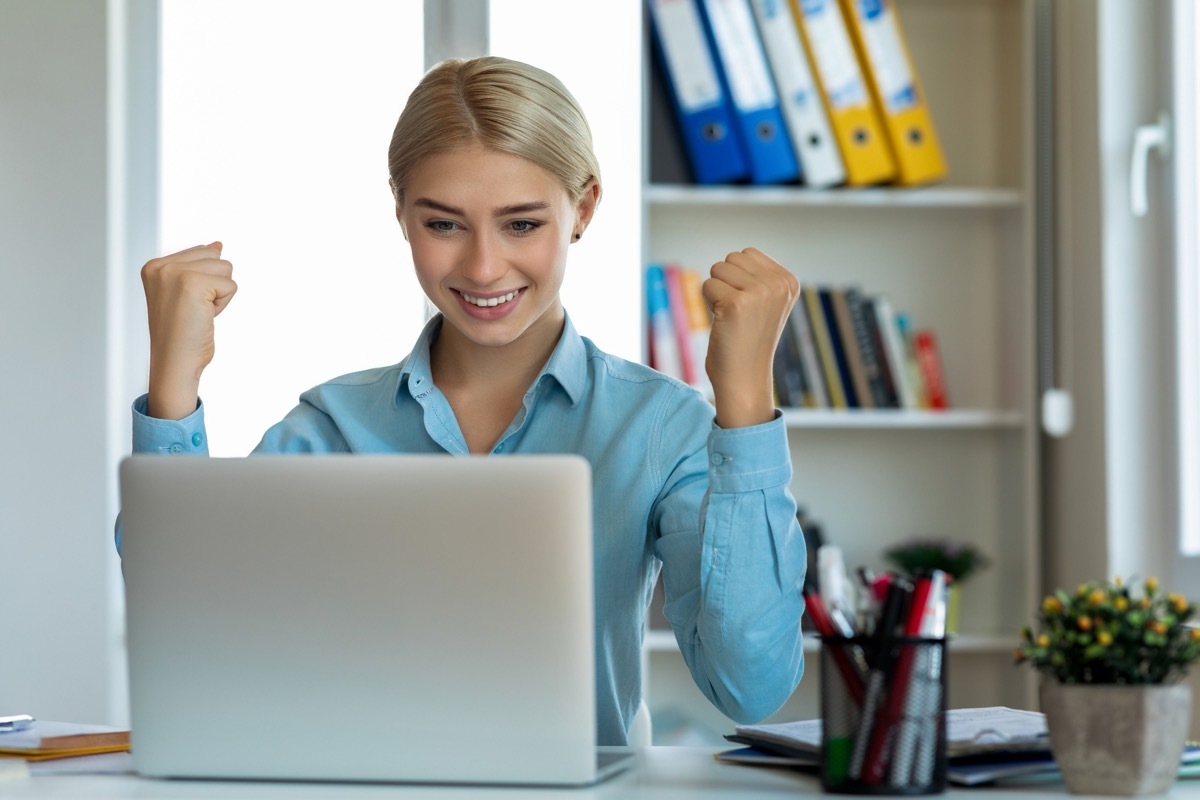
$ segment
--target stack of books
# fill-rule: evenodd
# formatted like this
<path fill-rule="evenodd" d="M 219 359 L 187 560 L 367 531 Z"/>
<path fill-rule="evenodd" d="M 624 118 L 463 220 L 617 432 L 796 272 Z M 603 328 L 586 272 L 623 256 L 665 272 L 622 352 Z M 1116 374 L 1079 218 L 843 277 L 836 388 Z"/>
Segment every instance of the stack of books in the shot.
<path fill-rule="evenodd" d="M 877 409 L 942 410 L 950 407 L 938 337 L 931 328 L 913 329 L 906 316 L 895 311 L 886 295 L 865 293 L 858 285 L 805 285 L 788 319 L 774 357 L 774 380 L 777 404 L 782 407 L 814 409 Z M 651 264 L 645 269 L 650 362 L 651 367 L 689 383 L 711 397 L 711 386 L 704 370 L 711 320 L 700 290 L 701 280 L 698 272 L 675 263 Z"/>

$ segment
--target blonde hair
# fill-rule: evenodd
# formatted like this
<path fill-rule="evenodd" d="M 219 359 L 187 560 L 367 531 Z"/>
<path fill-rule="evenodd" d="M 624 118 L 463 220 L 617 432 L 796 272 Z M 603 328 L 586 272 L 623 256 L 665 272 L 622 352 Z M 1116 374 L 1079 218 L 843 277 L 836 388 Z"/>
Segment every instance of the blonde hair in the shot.
<path fill-rule="evenodd" d="M 556 77 L 529 64 L 493 56 L 470 59 L 447 59 L 430 69 L 411 93 L 395 127 L 388 152 L 390 182 L 397 204 L 403 206 L 404 194 L 411 171 L 425 156 L 480 144 L 488 148 L 524 158 L 553 174 L 575 204 L 591 181 L 600 182 L 599 166 L 593 150 L 591 132 L 584 114 L 574 97 Z"/>

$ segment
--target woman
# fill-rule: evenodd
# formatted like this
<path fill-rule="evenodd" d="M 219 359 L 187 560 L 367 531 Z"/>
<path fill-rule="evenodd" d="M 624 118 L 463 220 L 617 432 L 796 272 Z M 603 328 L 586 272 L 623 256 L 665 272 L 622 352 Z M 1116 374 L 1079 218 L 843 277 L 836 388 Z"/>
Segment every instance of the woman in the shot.
<path fill-rule="evenodd" d="M 345 376 L 309 390 L 286 418 L 266 432 L 255 453 L 371 452 L 477 454 L 565 452 L 582 454 L 592 465 L 595 490 L 598 742 L 624 745 L 642 696 L 641 645 L 647 604 L 661 565 L 666 598 L 665 611 L 698 687 L 727 715 L 738 721 L 758 720 L 777 710 L 796 687 L 803 669 L 800 627 L 806 551 L 788 486 L 792 474 L 785 428 L 774 406 L 771 365 L 774 349 L 799 289 L 795 276 L 756 249 L 733 253 L 714 266 L 703 290 L 714 316 L 706 368 L 713 384 L 715 409 L 683 383 L 601 351 L 575 331 L 559 297 L 569 246 L 584 235 L 603 194 L 586 118 L 565 87 L 545 71 L 511 60 L 488 57 L 442 62 L 427 73 L 410 97 L 394 131 L 388 160 L 397 218 L 410 248 L 420 285 L 439 313 L 427 324 L 409 356 L 397 365 Z M 151 336 L 150 391 L 134 405 L 134 451 L 207 453 L 198 381 L 214 353 L 214 320 L 237 292 L 230 265 L 216 242 L 153 260 L 143 268 Z"/>

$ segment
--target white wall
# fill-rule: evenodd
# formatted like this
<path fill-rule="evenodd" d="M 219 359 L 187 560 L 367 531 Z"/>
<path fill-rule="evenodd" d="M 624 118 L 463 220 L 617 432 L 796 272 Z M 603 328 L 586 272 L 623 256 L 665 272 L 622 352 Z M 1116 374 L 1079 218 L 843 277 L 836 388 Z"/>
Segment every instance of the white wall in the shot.
<path fill-rule="evenodd" d="M 107 452 L 107 177 L 106 4 L 101 0 L 6 0 L 0 4 L 0 300 L 0 642 L 0 709 L 54 719 L 102 721 L 109 719 L 110 589 L 114 574 L 109 511 L 110 469 Z"/>

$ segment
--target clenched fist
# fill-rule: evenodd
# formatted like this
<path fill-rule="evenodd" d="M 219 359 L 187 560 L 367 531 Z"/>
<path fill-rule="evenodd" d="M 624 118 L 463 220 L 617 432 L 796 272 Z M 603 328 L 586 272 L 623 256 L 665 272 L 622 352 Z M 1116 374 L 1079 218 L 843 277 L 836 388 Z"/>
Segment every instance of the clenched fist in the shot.
<path fill-rule="evenodd" d="M 703 294 L 713 314 L 706 369 L 713 387 L 718 423 L 722 428 L 744 427 L 769 422 L 774 416 L 775 403 L 772 368 L 774 353 L 788 317 L 799 295 L 800 283 L 791 272 L 757 249 L 747 249 L 727 255 L 724 261 L 714 264 L 703 286 Z"/>
<path fill-rule="evenodd" d="M 221 258 L 222 243 L 215 242 L 151 260 L 142 268 L 141 275 L 147 301 L 150 338 L 149 416 L 162 419 L 181 419 L 196 410 L 200 376 L 214 356 L 214 320 L 232 300 L 237 288 L 232 278 L 232 263 Z"/>

